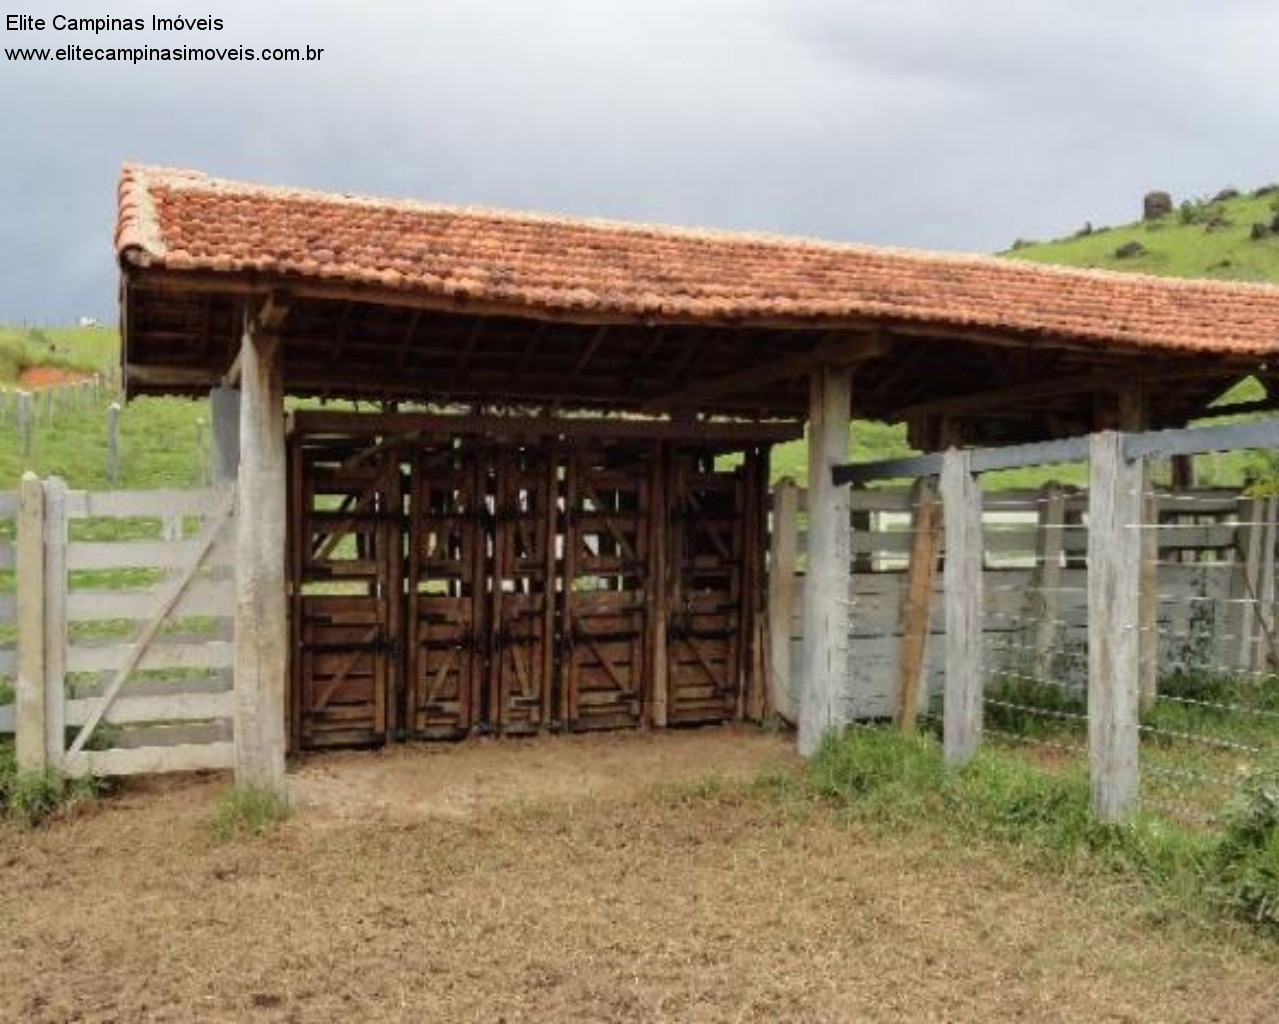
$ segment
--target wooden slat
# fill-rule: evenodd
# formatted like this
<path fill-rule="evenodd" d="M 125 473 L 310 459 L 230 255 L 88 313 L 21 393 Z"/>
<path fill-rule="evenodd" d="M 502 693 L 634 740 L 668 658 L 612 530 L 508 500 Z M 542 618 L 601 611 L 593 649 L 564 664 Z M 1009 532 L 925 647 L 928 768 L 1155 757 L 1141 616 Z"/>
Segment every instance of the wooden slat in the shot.
<path fill-rule="evenodd" d="M 72 591 L 68 596 L 67 613 L 70 622 L 87 622 L 118 619 L 146 619 L 153 615 L 161 597 L 156 588 L 133 590 L 92 590 Z M 232 617 L 234 610 L 234 581 L 225 579 L 196 579 L 178 601 L 169 618 L 177 619 L 192 616 Z"/>
<path fill-rule="evenodd" d="M 73 541 L 68 544 L 67 564 L 69 570 L 105 570 L 129 568 L 153 568 L 172 569 L 185 568 L 198 556 L 202 547 L 199 540 L 166 541 L 156 540 L 122 542 L 99 542 Z M 233 565 L 233 546 L 225 540 L 216 545 L 204 563 L 204 567 L 229 567 Z"/>
<path fill-rule="evenodd" d="M 13 734 L 15 726 L 15 709 L 13 704 L 0 706 L 0 733 L 7 734 Z"/>
<path fill-rule="evenodd" d="M 143 696 L 121 695 L 105 713 L 104 721 L 117 725 L 137 723 L 200 720 L 228 718 L 233 714 L 233 693 L 229 690 L 211 693 L 190 692 L 159 696 Z M 77 727 L 84 724 L 96 703 L 98 698 L 81 698 L 66 701 L 66 724 Z"/>
<path fill-rule="evenodd" d="M 234 744 L 229 741 L 204 744 L 184 744 L 166 747 L 121 748 L 97 751 L 84 750 L 67 757 L 64 768 L 70 777 L 126 775 L 231 768 L 234 762 Z"/>
<path fill-rule="evenodd" d="M 210 641 L 206 643 L 166 643 L 156 640 L 143 654 L 136 670 L 214 669 L 232 667 L 232 644 L 224 641 Z M 120 643 L 97 646 L 73 645 L 68 648 L 67 672 L 114 671 L 125 665 L 134 652 L 136 644 Z"/>
<path fill-rule="evenodd" d="M 169 516 L 205 517 L 223 503 L 224 488 L 205 488 L 192 490 L 165 489 L 142 491 L 68 491 L 68 518 L 161 518 Z"/>

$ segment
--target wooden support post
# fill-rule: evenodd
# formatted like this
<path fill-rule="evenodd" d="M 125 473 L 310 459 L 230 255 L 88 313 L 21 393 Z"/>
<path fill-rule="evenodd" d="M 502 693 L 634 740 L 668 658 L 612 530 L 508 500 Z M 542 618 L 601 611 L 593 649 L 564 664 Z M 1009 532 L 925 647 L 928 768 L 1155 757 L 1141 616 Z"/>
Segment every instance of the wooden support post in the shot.
<path fill-rule="evenodd" d="M 770 702 L 775 713 L 786 722 L 795 723 L 799 706 L 798 695 L 794 692 L 791 668 L 791 638 L 795 599 L 797 566 L 799 490 L 794 481 L 788 477 L 778 481 L 773 490 L 769 562 L 768 609 L 770 673 Z"/>
<path fill-rule="evenodd" d="M 1142 710 L 1153 708 L 1157 695 L 1159 637 L 1158 632 L 1158 505 L 1154 498 L 1154 484 L 1151 461 L 1143 461 L 1140 487 L 1143 497 L 1139 517 L 1132 522 L 1140 524 L 1139 618 L 1138 622 L 1139 696 Z M 1147 392 L 1139 386 L 1120 391 L 1118 398 L 1118 426 L 1124 432 L 1140 432 L 1149 428 L 1149 402 Z"/>
<path fill-rule="evenodd" d="M 810 385 L 808 461 L 808 536 L 807 569 L 804 588 L 804 623 L 802 689 L 798 743 L 799 754 L 808 758 L 817 752 L 826 734 L 840 729 L 849 720 L 850 682 L 849 632 L 850 626 L 849 604 L 852 594 L 850 500 L 848 487 L 833 485 L 832 467 L 848 461 L 851 390 L 851 371 L 842 367 L 823 367 L 812 375 Z"/>
<path fill-rule="evenodd" d="M 1060 592 L 1063 568 L 1062 559 L 1064 547 L 1065 495 L 1059 484 L 1048 484 L 1041 492 L 1035 555 L 1036 563 L 1028 596 L 1034 607 L 1029 616 L 1034 621 L 1032 676 L 1041 681 L 1049 681 L 1053 674 L 1054 653 L 1060 632 L 1061 607 Z"/>
<path fill-rule="evenodd" d="M 111 486 L 119 486 L 121 475 L 120 427 L 119 425 L 121 408 L 118 402 L 112 402 L 107 411 L 108 423 L 106 474 Z"/>
<path fill-rule="evenodd" d="M 47 767 L 45 693 L 44 490 L 37 476 L 29 471 L 23 474 L 20 485 L 15 559 L 18 644 L 15 704 L 15 752 L 19 772 L 43 772 Z"/>
<path fill-rule="evenodd" d="M 285 696 L 288 661 L 288 624 L 285 579 L 286 512 L 286 458 L 282 380 L 278 339 L 258 334 L 246 324 L 241 351 L 243 393 L 240 410 L 240 449 L 236 551 L 236 585 L 234 675 L 235 703 L 234 739 L 236 784 L 283 793 L 286 749 Z"/>
<path fill-rule="evenodd" d="M 1239 543 L 1243 560 L 1239 570 L 1242 575 L 1238 586 L 1232 589 L 1232 597 L 1239 601 L 1239 668 L 1246 672 L 1257 668 L 1257 638 L 1259 633 L 1260 615 L 1259 600 L 1262 547 L 1265 531 L 1263 523 L 1267 499 L 1255 497 L 1241 500 L 1240 507 Z"/>
<path fill-rule="evenodd" d="M 241 398 L 239 389 L 222 386 L 211 389 L 209 394 L 211 422 L 211 451 L 209 467 L 210 482 L 216 486 L 236 480 L 240 455 L 240 432 Z"/>
<path fill-rule="evenodd" d="M 905 732 L 916 728 L 920 708 L 925 698 L 927 645 L 931 626 L 931 605 L 941 541 L 941 527 L 937 496 L 938 483 L 936 477 L 920 477 L 912 489 L 912 544 L 901 621 L 901 647 L 899 657 L 897 723 Z"/>
<path fill-rule="evenodd" d="M 67 548 L 68 540 L 66 483 L 56 476 L 44 482 L 44 566 L 43 571 L 44 607 L 44 688 L 47 764 L 60 772 L 64 761 L 66 718 L 66 695 L 65 684 L 68 638 L 67 615 Z"/>
<path fill-rule="evenodd" d="M 1139 775 L 1140 565 L 1144 467 L 1123 457 L 1123 434 L 1105 431 L 1091 438 L 1088 552 L 1088 630 L 1089 652 L 1088 703 L 1089 752 L 1093 810 L 1105 822 L 1123 822 L 1134 812 L 1139 796 Z"/>
<path fill-rule="evenodd" d="M 668 495 L 670 468 L 673 462 L 669 446 L 660 442 L 653 445 L 653 456 L 649 550 L 650 563 L 648 591 L 650 595 L 649 649 L 651 691 L 649 695 L 649 721 L 654 728 L 663 728 L 667 726 L 669 689 L 669 661 L 667 644 L 669 623 L 669 602 L 671 587 L 667 532 L 671 512 Z"/>
<path fill-rule="evenodd" d="M 24 458 L 31 456 L 33 444 L 34 414 L 32 396 L 29 391 L 22 391 L 18 393 L 17 406 L 17 423 L 21 453 Z"/>
<path fill-rule="evenodd" d="M 1279 516 L 1279 498 L 1273 495 L 1266 498 L 1263 506 L 1265 510 L 1260 569 L 1260 583 L 1257 591 L 1260 622 L 1262 635 L 1256 660 L 1256 668 L 1260 671 L 1267 671 L 1279 662 L 1277 647 L 1275 606 L 1276 588 L 1276 532 Z"/>
<path fill-rule="evenodd" d="M 984 673 L 982 637 L 983 623 L 983 561 L 982 498 L 978 478 L 972 473 L 970 452 L 950 448 L 943 459 L 941 485 L 945 530 L 944 590 L 946 634 L 944 708 L 944 756 L 948 768 L 960 767 L 973 758 L 980 744 L 983 713 Z"/>
<path fill-rule="evenodd" d="M 1139 628 L 1138 640 L 1139 658 L 1139 702 L 1142 712 L 1154 709 L 1158 693 L 1159 609 L 1158 568 L 1158 504 L 1154 494 L 1154 486 L 1149 462 L 1143 460 L 1141 479 L 1142 500 L 1140 508 L 1140 525 Z"/>

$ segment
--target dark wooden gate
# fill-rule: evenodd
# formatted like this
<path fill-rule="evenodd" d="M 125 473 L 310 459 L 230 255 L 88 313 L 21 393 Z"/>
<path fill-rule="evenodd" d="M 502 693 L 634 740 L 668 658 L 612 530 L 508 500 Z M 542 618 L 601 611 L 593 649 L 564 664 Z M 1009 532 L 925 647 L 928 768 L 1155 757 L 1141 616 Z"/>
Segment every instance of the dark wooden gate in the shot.
<path fill-rule="evenodd" d="M 656 458 L 653 445 L 573 453 L 568 463 L 566 481 L 562 687 L 562 717 L 570 729 L 620 728 L 640 724 L 645 693 L 651 568 L 649 550 L 651 476 Z"/>
<path fill-rule="evenodd" d="M 720 449 L 664 439 L 506 434 L 497 429 L 461 436 L 386 427 L 404 421 L 393 415 L 354 420 L 363 430 L 291 433 L 290 550 L 293 642 L 290 718 L 293 749 L 378 744 L 397 739 L 462 737 L 476 731 L 527 733 L 558 727 L 580 730 L 710 722 L 763 714 L 763 639 L 767 448 L 750 449 L 734 469 L 716 465 Z"/>
<path fill-rule="evenodd" d="M 382 743 L 396 727 L 395 693 L 400 663 L 398 642 L 401 632 L 401 548 L 402 496 L 398 459 L 394 450 L 356 441 L 294 443 L 292 447 L 291 517 L 292 630 L 294 642 L 290 714 L 293 746 L 311 748 Z"/>
<path fill-rule="evenodd" d="M 559 515 L 558 461 L 554 444 L 495 447 L 489 454 L 492 523 L 491 602 L 489 720 L 501 732 L 531 732 L 548 724 L 553 715 L 554 661 L 557 590 L 557 543 Z"/>
<path fill-rule="evenodd" d="M 743 674 L 744 579 L 747 566 L 746 540 L 748 512 L 745 468 L 717 470 L 713 455 L 685 451 L 672 458 L 668 490 L 670 517 L 668 551 L 671 584 L 668 600 L 668 686 L 667 719 L 671 724 L 726 720 L 736 715 Z"/>
<path fill-rule="evenodd" d="M 445 442 L 436 446 L 414 446 L 411 451 L 410 528 L 407 564 L 409 642 L 406 668 L 407 682 L 408 733 L 417 738 L 461 737 L 482 720 L 482 689 L 487 651 L 486 614 L 488 545 L 486 533 L 487 501 L 485 468 L 474 447 L 458 442 Z"/>

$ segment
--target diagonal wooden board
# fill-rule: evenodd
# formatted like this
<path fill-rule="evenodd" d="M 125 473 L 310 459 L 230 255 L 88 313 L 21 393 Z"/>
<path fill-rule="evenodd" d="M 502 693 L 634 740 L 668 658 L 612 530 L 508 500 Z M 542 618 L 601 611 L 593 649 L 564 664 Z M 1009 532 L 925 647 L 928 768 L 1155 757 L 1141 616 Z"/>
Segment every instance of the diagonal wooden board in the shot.
<path fill-rule="evenodd" d="M 223 529 L 232 518 L 236 502 L 236 487 L 232 484 L 227 490 L 222 503 L 206 521 L 197 540 L 196 553 L 190 564 L 174 579 L 163 593 L 152 618 L 143 629 L 96 705 L 90 713 L 67 751 L 68 757 L 80 752 L 134 671 L 170 613 L 183 595 Z"/>

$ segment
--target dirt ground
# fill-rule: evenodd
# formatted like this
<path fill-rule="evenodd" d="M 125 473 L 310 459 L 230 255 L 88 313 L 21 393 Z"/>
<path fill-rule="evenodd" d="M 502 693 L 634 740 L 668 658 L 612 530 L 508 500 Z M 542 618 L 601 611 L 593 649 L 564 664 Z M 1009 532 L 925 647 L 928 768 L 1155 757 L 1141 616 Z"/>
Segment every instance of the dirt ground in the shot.
<path fill-rule="evenodd" d="M 1061 881 L 1018 867 L 994 850 L 866 833 L 821 811 L 802 816 L 746 798 L 688 799 L 651 793 L 652 782 L 697 782 L 710 772 L 732 777 L 791 761 L 782 738 L 727 730 L 488 743 L 312 759 L 295 773 L 301 812 L 268 837 L 217 844 L 206 826 L 210 806 L 228 782 L 216 777 L 136 784 L 95 808 L 32 833 L 0 826 L 0 1015 L 20 1021 L 994 1021 L 1273 1021 L 1279 1001 L 1277 958 L 1153 924 L 1134 895 Z"/>

